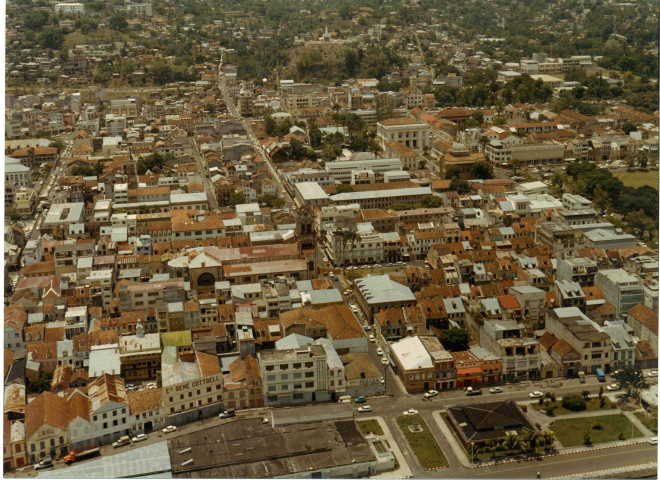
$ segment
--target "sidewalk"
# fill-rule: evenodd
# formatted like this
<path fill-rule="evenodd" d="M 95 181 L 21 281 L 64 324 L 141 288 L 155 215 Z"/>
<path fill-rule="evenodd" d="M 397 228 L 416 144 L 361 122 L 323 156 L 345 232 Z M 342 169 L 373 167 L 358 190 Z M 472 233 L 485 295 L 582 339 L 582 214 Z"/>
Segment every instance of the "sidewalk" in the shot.
<path fill-rule="evenodd" d="M 407 463 L 407 462 L 397 443 L 393 437 L 386 423 L 382 417 L 366 417 L 359 420 L 376 420 L 383 430 L 383 436 L 387 441 L 399 464 L 399 468 L 395 470 L 381 473 L 381 474 L 372 476 L 369 478 L 397 479 L 402 478 L 411 478 L 413 475 L 411 470 Z"/>
<path fill-rule="evenodd" d="M 451 447 L 453 452 L 463 467 L 467 468 L 471 468 L 472 466 L 469 459 L 450 428 L 445 422 L 441 416 L 441 410 L 437 410 L 432 412 L 433 419 L 440 430 Z"/>

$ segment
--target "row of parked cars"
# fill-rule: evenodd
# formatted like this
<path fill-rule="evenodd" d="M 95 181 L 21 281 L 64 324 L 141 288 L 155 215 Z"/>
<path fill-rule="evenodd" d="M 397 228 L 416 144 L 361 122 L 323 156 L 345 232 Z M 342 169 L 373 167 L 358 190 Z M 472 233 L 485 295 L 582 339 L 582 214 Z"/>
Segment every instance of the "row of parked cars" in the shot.
<path fill-rule="evenodd" d="M 141 388 L 140 386 L 133 384 L 126 384 L 125 387 L 127 392 L 132 392 L 140 390 Z M 157 388 L 157 384 L 152 382 L 152 383 L 143 384 L 142 389 L 151 390 L 155 389 Z"/>

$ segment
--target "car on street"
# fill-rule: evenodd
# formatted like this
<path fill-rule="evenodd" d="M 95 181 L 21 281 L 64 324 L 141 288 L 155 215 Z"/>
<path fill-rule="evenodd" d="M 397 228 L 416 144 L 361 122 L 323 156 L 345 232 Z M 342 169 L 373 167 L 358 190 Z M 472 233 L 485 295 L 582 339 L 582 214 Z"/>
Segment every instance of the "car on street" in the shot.
<path fill-rule="evenodd" d="M 482 395 L 482 391 L 478 388 L 472 387 L 473 386 L 468 386 L 466 390 L 466 394 L 467 396 L 471 396 Z"/>
<path fill-rule="evenodd" d="M 168 433 L 173 432 L 177 430 L 177 427 L 172 425 L 166 427 L 161 431 L 164 433 Z"/>
<path fill-rule="evenodd" d="M 399 261 L 400 262 L 396 262 L 395 265 L 398 266 L 404 266 L 406 265 L 405 262 Z"/>
<path fill-rule="evenodd" d="M 232 408 L 227 410 L 219 414 L 219 418 L 226 418 L 235 417 L 235 409 Z"/>
<path fill-rule="evenodd" d="M 544 396 L 543 392 L 538 391 L 534 391 L 534 392 L 529 393 L 529 397 L 532 398 L 540 398 Z"/>
<path fill-rule="evenodd" d="M 658 443 L 658 439 L 657 437 L 653 437 L 648 440 L 649 445 L 650 444 L 653 445 L 657 445 Z"/>
<path fill-rule="evenodd" d="M 489 392 L 492 394 L 502 393 L 503 391 L 504 390 L 500 387 L 493 387 L 489 389 Z"/>
<path fill-rule="evenodd" d="M 382 265 L 378 264 L 373 265 L 374 268 L 382 268 Z"/>
<path fill-rule="evenodd" d="M 370 334 L 368 338 L 371 343 L 375 343 L 376 340 L 374 335 L 372 334 Z"/>
<path fill-rule="evenodd" d="M 365 331 L 371 331 L 372 329 L 373 328 L 369 325 L 366 325 L 363 327 Z"/>
<path fill-rule="evenodd" d="M 132 438 L 132 442 L 135 443 L 143 441 L 147 439 L 148 438 L 146 434 L 142 433 L 139 434 Z"/>
<path fill-rule="evenodd" d="M 355 404 L 356 403 L 364 403 L 366 402 L 366 398 L 363 396 L 359 396 L 354 399 Z"/>
<path fill-rule="evenodd" d="M 658 372 L 656 370 L 652 370 L 647 373 L 647 377 L 651 378 L 652 377 L 656 377 L 658 376 Z"/>
<path fill-rule="evenodd" d="M 334 280 L 336 277 L 334 273 L 335 272 L 329 272 L 328 275 L 330 278 Z"/>
<path fill-rule="evenodd" d="M 35 470 L 39 470 L 48 468 L 53 467 L 53 462 L 51 457 L 45 457 L 45 458 L 41 460 L 38 464 L 36 464 L 34 468 Z"/>
<path fill-rule="evenodd" d="M 147 383 L 145 386 L 147 390 L 152 390 L 157 388 L 157 384 L 155 383 Z"/>
<path fill-rule="evenodd" d="M 388 366 L 389 364 L 389 360 L 385 357 L 384 356 L 381 360 L 381 362 L 384 366 Z"/>
<path fill-rule="evenodd" d="M 355 305 L 350 305 L 350 308 L 353 313 L 358 313 L 358 307 Z"/>
<path fill-rule="evenodd" d="M 138 387 L 136 385 L 132 384 L 127 384 L 125 387 L 126 391 L 131 392 L 137 391 L 138 389 Z"/>
<path fill-rule="evenodd" d="M 382 356 L 384 352 L 383 352 L 382 348 L 378 347 L 376 351 L 377 355 Z"/>
<path fill-rule="evenodd" d="M 389 263 L 388 262 L 387 267 L 392 267 L 395 265 L 393 263 Z"/>
<path fill-rule="evenodd" d="M 620 389 L 619 385 L 615 383 L 608 385 L 607 388 L 608 391 L 615 391 Z"/>
<path fill-rule="evenodd" d="M 343 295 L 347 296 L 348 295 L 349 295 L 354 291 L 351 289 L 347 289 L 343 291 Z"/>
<path fill-rule="evenodd" d="M 372 412 L 372 407 L 368 405 L 364 405 L 364 406 L 358 408 L 358 411 L 359 413 Z"/>
<path fill-rule="evenodd" d="M 438 391 L 434 390 L 430 390 L 424 394 L 424 397 L 428 399 L 438 395 Z"/>
<path fill-rule="evenodd" d="M 420 413 L 415 409 L 411 408 L 403 412 L 403 415 L 417 415 Z"/>

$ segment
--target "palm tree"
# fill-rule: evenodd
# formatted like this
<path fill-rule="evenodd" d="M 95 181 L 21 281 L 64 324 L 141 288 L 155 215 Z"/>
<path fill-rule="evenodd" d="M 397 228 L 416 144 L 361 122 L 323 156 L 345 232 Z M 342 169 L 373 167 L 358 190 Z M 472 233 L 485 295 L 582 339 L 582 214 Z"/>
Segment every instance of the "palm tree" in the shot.
<path fill-rule="evenodd" d="M 347 243 L 349 242 L 349 236 L 352 231 L 346 230 L 341 229 L 335 232 L 335 236 L 340 242 L 342 246 L 342 269 L 345 276 L 346 260 L 345 251 Z"/>
<path fill-rule="evenodd" d="M 520 446 L 520 439 L 518 436 L 514 435 L 507 435 L 505 438 L 504 444 L 507 450 L 512 451 L 518 447 Z"/>
<path fill-rule="evenodd" d="M 354 247 L 356 243 L 360 243 L 361 241 L 361 236 L 356 232 L 352 231 L 348 231 L 349 233 L 348 237 L 350 248 L 349 252 L 351 264 L 352 267 L 354 263 L 354 260 L 352 256 L 352 252 Z"/>
<path fill-rule="evenodd" d="M 554 434 L 552 431 L 548 431 L 542 433 L 544 448 L 546 451 L 554 449 L 553 448 L 554 443 L 555 439 Z"/>

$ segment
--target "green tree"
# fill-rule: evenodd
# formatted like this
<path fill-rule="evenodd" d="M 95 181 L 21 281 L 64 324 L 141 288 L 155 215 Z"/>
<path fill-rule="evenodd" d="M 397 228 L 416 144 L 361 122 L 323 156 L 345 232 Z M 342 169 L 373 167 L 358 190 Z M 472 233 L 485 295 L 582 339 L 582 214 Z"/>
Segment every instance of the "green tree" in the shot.
<path fill-rule="evenodd" d="M 316 149 L 320 147 L 322 142 L 322 133 L 317 124 L 315 119 L 311 119 L 308 123 L 308 134 L 310 143 L 310 147 Z"/>
<path fill-rule="evenodd" d="M 626 390 L 628 395 L 633 397 L 637 397 L 640 390 L 646 389 L 649 385 L 645 378 L 642 371 L 634 368 L 626 368 L 618 371 L 615 375 L 615 377 L 622 388 Z"/>
<path fill-rule="evenodd" d="M 63 141 L 60 139 L 56 139 L 50 143 L 48 147 L 52 147 L 57 148 L 57 152 L 59 153 L 63 150 L 65 146 Z"/>
<path fill-rule="evenodd" d="M 125 17 L 121 15 L 116 14 L 110 18 L 108 23 L 111 29 L 119 31 L 125 31 L 128 27 L 128 23 Z"/>
<path fill-rule="evenodd" d="M 45 391 L 50 391 L 53 377 L 53 371 L 48 371 L 44 372 L 41 372 L 38 378 L 33 381 L 29 381 L 26 387 L 26 394 L 36 394 L 38 395 Z"/>
<path fill-rule="evenodd" d="M 467 330 L 456 327 L 452 327 L 448 329 L 442 330 L 442 334 L 441 343 L 446 350 L 453 352 L 467 350 L 469 346 L 469 333 Z"/>
<path fill-rule="evenodd" d="M 455 177 L 460 178 L 461 174 L 461 169 L 457 166 L 450 166 L 445 169 L 445 179 L 451 179 Z"/>
<path fill-rule="evenodd" d="M 64 33 L 60 28 L 56 27 L 46 27 L 43 31 L 39 36 L 39 43 L 41 47 L 49 49 L 58 50 L 61 48 L 64 41 Z"/>
<path fill-rule="evenodd" d="M 467 194 L 470 190 L 469 183 L 465 180 L 459 179 L 454 177 L 451 181 L 449 188 L 450 191 L 455 191 L 460 194 Z"/>
<path fill-rule="evenodd" d="M 338 194 L 341 193 L 348 193 L 353 192 L 355 191 L 352 185 L 346 184 L 341 184 L 336 187 L 336 191 Z"/>
<path fill-rule="evenodd" d="M 588 446 L 592 445 L 592 439 L 589 433 L 587 432 L 586 431 L 583 435 L 584 445 Z"/>
<path fill-rule="evenodd" d="M 582 392 L 582 396 L 585 402 L 589 399 L 589 396 L 590 394 L 588 390 L 583 390 Z"/>
<path fill-rule="evenodd" d="M 627 135 L 632 132 L 637 130 L 637 129 L 634 123 L 630 121 L 627 121 L 622 124 L 621 128 L 624 132 Z"/>
<path fill-rule="evenodd" d="M 476 161 L 472 168 L 472 177 L 480 179 L 489 179 L 493 178 L 493 168 L 490 164 L 485 161 Z"/>
<path fill-rule="evenodd" d="M 230 206 L 235 206 L 239 204 L 244 204 L 246 200 L 244 194 L 239 192 L 235 192 L 230 195 L 228 202 L 229 207 Z"/>

